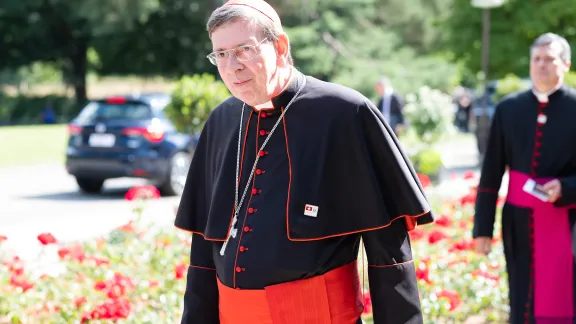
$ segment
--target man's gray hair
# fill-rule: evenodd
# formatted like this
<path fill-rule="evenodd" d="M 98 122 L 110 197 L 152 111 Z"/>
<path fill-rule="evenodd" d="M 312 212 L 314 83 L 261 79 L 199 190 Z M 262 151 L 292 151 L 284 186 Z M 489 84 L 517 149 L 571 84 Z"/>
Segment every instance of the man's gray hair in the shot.
<path fill-rule="evenodd" d="M 275 23 L 270 19 L 257 11 L 245 6 L 239 6 L 225 5 L 216 9 L 211 15 L 207 23 L 207 30 L 211 39 L 212 34 L 217 28 L 222 27 L 236 20 L 243 20 L 249 23 L 251 27 L 260 29 L 263 34 L 264 38 L 270 41 L 275 42 L 279 39 L 279 35 L 284 32 L 281 26 Z M 291 53 L 290 44 L 288 44 L 288 54 L 287 61 L 290 66 L 294 64 Z"/>
<path fill-rule="evenodd" d="M 553 44 L 558 44 L 560 48 L 560 52 L 559 54 L 561 59 L 565 62 L 571 62 L 571 49 L 569 44 L 565 38 L 556 34 L 552 33 L 545 33 L 538 37 L 532 44 L 530 48 L 530 52 L 532 55 L 532 51 L 535 47 L 546 46 Z"/>

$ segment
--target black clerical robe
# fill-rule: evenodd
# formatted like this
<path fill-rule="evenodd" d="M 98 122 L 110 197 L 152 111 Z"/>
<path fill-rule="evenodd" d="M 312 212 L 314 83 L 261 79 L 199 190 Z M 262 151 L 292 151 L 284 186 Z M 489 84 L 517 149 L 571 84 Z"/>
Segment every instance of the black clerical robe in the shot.
<path fill-rule="evenodd" d="M 576 200 L 576 95 L 573 89 L 562 87 L 549 96 L 549 102 L 540 102 L 531 91 L 520 92 L 506 97 L 496 106 L 477 195 L 473 237 L 492 237 L 494 228 L 496 204 L 503 175 L 508 171 L 510 182 L 507 199 L 502 211 L 502 234 L 509 281 L 511 312 L 511 324 L 534 323 L 536 318 L 539 323 L 574 323 L 574 288 L 573 279 L 575 267 L 571 250 L 571 230 L 576 223 L 576 209 L 572 208 Z M 544 179 L 541 183 L 558 178 L 562 185 L 562 197 L 554 205 L 534 199 L 517 186 L 523 185 L 527 179 Z M 563 314 L 547 309 L 568 301 Z M 559 236 L 568 237 L 568 244 L 551 244 Z M 540 207 L 547 209 L 544 215 L 536 215 Z M 561 257 L 553 255 L 557 253 L 564 253 Z M 565 215 L 555 215 L 563 210 Z"/>
<path fill-rule="evenodd" d="M 244 290 L 259 290 L 274 285 L 315 277 L 356 261 L 361 237 L 366 248 L 369 267 L 368 271 L 375 324 L 423 323 L 408 231 L 413 225 L 432 223 L 433 217 L 415 172 L 382 115 L 370 101 L 356 91 L 309 77 L 295 71 L 288 88 L 272 100 L 273 107 L 258 110 L 232 98 L 225 101 L 212 112 L 202 132 L 190 169 L 174 225 L 192 232 L 191 263 L 188 274 L 182 323 L 207 324 L 219 323 L 218 280 L 223 286 Z M 238 218 L 238 235 L 229 241 L 224 257 L 219 253 L 229 232 L 234 211 L 236 166 L 240 116 L 243 108 L 244 113 L 242 129 L 239 196 L 243 193 L 256 156 L 260 157 Z M 305 84 L 262 151 L 262 145 L 283 111 L 304 83 Z M 314 213 L 306 212 L 307 205 L 314 208 Z"/>

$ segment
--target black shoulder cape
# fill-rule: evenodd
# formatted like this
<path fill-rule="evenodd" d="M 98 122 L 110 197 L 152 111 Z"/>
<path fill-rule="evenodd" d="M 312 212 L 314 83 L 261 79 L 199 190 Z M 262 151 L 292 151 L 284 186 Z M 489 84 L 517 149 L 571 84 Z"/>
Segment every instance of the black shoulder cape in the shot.
<path fill-rule="evenodd" d="M 290 180 L 285 213 L 286 221 L 286 234 L 291 241 L 316 240 L 383 228 L 390 225 L 393 220 L 405 217 L 409 230 L 415 226 L 433 222 L 433 216 L 415 171 L 391 129 L 378 109 L 366 98 L 354 90 L 297 73 L 290 85 L 282 94 L 272 99 L 273 106 L 284 109 L 306 79 L 306 84 L 285 115 L 283 123 L 284 131 L 275 132 L 273 136 L 284 136 L 290 168 Z M 207 240 L 224 241 L 230 228 L 234 208 L 235 178 L 240 116 L 243 106 L 241 101 L 233 97 L 220 104 L 211 114 L 201 134 L 190 168 L 175 221 L 176 227 L 200 234 Z M 317 218 L 303 215 L 306 203 L 319 207 Z M 244 129 L 252 107 L 246 105 L 244 113 Z"/>

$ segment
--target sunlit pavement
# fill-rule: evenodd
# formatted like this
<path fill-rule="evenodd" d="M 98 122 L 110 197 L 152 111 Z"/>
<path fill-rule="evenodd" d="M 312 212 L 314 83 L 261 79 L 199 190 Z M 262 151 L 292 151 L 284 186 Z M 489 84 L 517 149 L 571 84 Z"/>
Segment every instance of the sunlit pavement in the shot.
<path fill-rule="evenodd" d="M 44 165 L 38 166 L 0 169 L 0 234 L 9 237 L 1 248 L 17 253 L 24 258 L 34 258 L 41 246 L 36 238 L 38 234 L 46 232 L 52 233 L 60 242 L 67 242 L 88 239 L 103 235 L 135 218 L 132 208 L 132 203 L 125 200 L 124 195 L 131 186 L 146 183 L 140 180 L 120 179 L 107 182 L 103 193 L 99 195 L 86 195 L 79 192 L 74 178 L 68 175 L 62 165 Z M 460 193 L 469 185 L 456 177 L 469 170 L 477 170 L 476 144 L 473 138 L 466 138 L 440 147 L 446 168 L 441 175 L 441 182 L 437 190 L 447 196 Z M 166 197 L 158 200 L 150 201 L 143 215 L 144 220 L 166 226 L 173 224 L 175 208 L 179 201 L 179 197 Z"/>
<path fill-rule="evenodd" d="M 42 166 L 0 169 L 0 234 L 8 237 L 7 241 L 3 243 L 2 248 L 18 254 L 23 258 L 32 257 L 37 254 L 40 244 L 36 238 L 38 234 L 46 232 L 52 233 L 59 241 L 64 242 L 88 239 L 102 235 L 136 217 L 132 210 L 133 204 L 124 199 L 124 195 L 131 186 L 146 183 L 140 180 L 120 179 L 107 182 L 102 195 L 86 195 L 79 192 L 74 178 L 68 175 L 61 165 L 44 165 Z M 142 219 L 168 226 L 173 223 L 175 206 L 179 203 L 177 197 L 168 197 L 149 202 Z"/>

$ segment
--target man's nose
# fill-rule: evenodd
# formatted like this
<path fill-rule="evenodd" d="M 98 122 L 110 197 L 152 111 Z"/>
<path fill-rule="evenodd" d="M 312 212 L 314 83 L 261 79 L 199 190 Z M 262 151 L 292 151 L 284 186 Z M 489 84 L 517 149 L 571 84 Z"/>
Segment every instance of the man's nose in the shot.
<path fill-rule="evenodd" d="M 243 67 L 243 65 L 234 54 L 230 54 L 228 60 L 229 58 L 228 65 L 229 69 L 234 70 L 232 71 L 241 70 Z"/>

